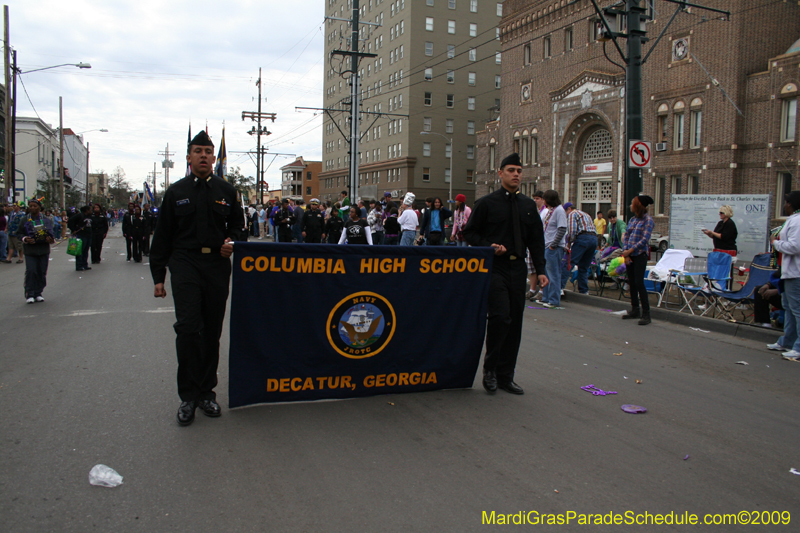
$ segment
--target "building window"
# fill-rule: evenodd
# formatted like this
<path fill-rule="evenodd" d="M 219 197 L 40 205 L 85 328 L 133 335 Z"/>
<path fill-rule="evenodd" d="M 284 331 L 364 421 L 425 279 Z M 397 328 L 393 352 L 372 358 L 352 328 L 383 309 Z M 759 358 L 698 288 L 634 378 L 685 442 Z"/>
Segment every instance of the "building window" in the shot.
<path fill-rule="evenodd" d="M 455 34 L 456 30 L 456 21 L 454 20 L 448 20 L 448 34 Z"/>
<path fill-rule="evenodd" d="M 693 149 L 700 148 L 701 144 L 702 118 L 702 111 L 698 109 L 696 110 L 692 110 L 690 114 L 690 143 L 689 147 Z"/>
<path fill-rule="evenodd" d="M 496 6 L 496 14 L 498 17 L 502 17 L 503 9 L 503 4 L 501 3 L 497 3 Z"/>
<path fill-rule="evenodd" d="M 476 84 L 476 73 L 474 72 L 469 72 L 468 75 L 468 85 L 473 86 L 477 85 Z"/>
<path fill-rule="evenodd" d="M 667 123 L 668 115 L 664 114 L 657 117 L 657 142 L 667 142 Z"/>
<path fill-rule="evenodd" d="M 446 79 L 448 83 L 454 83 L 454 71 L 452 70 L 448 70 L 447 72 Z"/>
<path fill-rule="evenodd" d="M 526 44 L 523 49 L 523 64 L 526 65 L 530 65 L 531 63 L 531 46 L 530 44 Z"/>
<path fill-rule="evenodd" d="M 538 163 L 538 137 L 531 137 L 530 142 L 530 152 L 531 164 Z"/>
<path fill-rule="evenodd" d="M 423 156 L 428 157 L 431 155 L 431 143 L 429 142 L 423 142 Z"/>
<path fill-rule="evenodd" d="M 456 9 L 456 0 L 448 0 L 448 8 L 451 9 Z"/>
<path fill-rule="evenodd" d="M 429 182 L 430 180 L 430 168 L 428 167 L 423 167 L 422 172 L 422 178 L 423 182 Z"/>
<path fill-rule="evenodd" d="M 433 56 L 433 43 L 431 42 L 425 42 L 425 55 L 428 56 Z"/>
<path fill-rule="evenodd" d="M 494 144 L 490 144 L 489 147 L 489 167 L 490 171 L 494 171 L 496 166 L 495 162 L 496 154 L 496 145 Z"/>
<path fill-rule="evenodd" d="M 470 23 L 469 26 L 469 33 L 470 37 L 476 37 L 477 35 L 477 24 L 475 23 Z"/>
<path fill-rule="evenodd" d="M 452 145 L 449 143 L 448 142 L 445 146 L 445 157 L 450 158 L 452 155 Z"/>
<path fill-rule="evenodd" d="M 572 26 L 569 28 L 565 29 L 565 51 L 569 51 L 573 50 L 574 45 L 573 40 L 573 35 L 574 35 Z"/>
<path fill-rule="evenodd" d="M 433 17 L 426 17 L 426 31 L 433 31 L 434 27 L 434 21 Z"/>
<path fill-rule="evenodd" d="M 791 173 L 787 172 L 780 172 L 778 175 L 777 185 L 776 208 L 776 218 L 784 218 L 792 214 L 783 212 L 784 199 L 788 193 L 792 191 L 793 187 L 793 177 Z"/>
<path fill-rule="evenodd" d="M 591 18 L 589 21 L 589 42 L 598 42 L 598 41 L 602 34 L 604 29 L 602 22 L 599 18 Z"/>
<path fill-rule="evenodd" d="M 473 183 L 474 179 L 474 170 L 470 169 L 466 169 L 466 183 L 470 183 L 469 184 Z"/>
<path fill-rule="evenodd" d="M 501 64 L 501 52 L 496 52 L 495 57 L 495 63 L 497 64 Z"/>
<path fill-rule="evenodd" d="M 468 110 L 475 110 L 475 97 L 468 97 L 467 102 L 468 106 Z"/>
<path fill-rule="evenodd" d="M 495 87 L 496 89 L 500 89 L 501 87 L 501 76 L 499 75 L 495 75 Z"/>
<path fill-rule="evenodd" d="M 447 94 L 446 102 L 446 106 L 449 108 L 453 108 L 454 106 L 454 95 L 452 94 Z"/>
<path fill-rule="evenodd" d="M 478 0 L 470 0 L 470 12 L 474 12 L 473 13 L 477 12 L 478 6 Z"/>
<path fill-rule="evenodd" d="M 467 145 L 466 156 L 467 159 L 474 159 L 474 151 L 475 147 L 472 145 Z"/>
<path fill-rule="evenodd" d="M 543 57 L 546 59 L 551 57 L 551 36 L 547 36 L 543 38 Z"/>
<path fill-rule="evenodd" d="M 671 194 L 682 194 L 682 180 L 681 176 L 672 176 L 671 181 L 671 188 L 670 190 Z"/>
<path fill-rule="evenodd" d="M 678 113 L 674 115 L 673 125 L 674 129 L 673 134 L 673 149 L 678 150 L 682 149 L 684 140 L 683 138 L 684 118 L 684 113 Z"/>
<path fill-rule="evenodd" d="M 447 57 L 448 59 L 456 57 L 455 56 L 455 46 L 453 45 L 449 45 L 448 43 L 447 48 Z"/>
<path fill-rule="evenodd" d="M 694 176 L 690 175 L 689 177 L 688 175 L 687 192 L 689 194 L 695 194 L 693 195 L 699 194 L 699 176 Z"/>
<path fill-rule="evenodd" d="M 782 103 L 781 124 L 781 133 L 780 138 L 781 142 L 792 142 L 796 140 L 797 120 L 797 108 L 798 98 L 784 99 Z"/>
<path fill-rule="evenodd" d="M 469 120 L 471 121 L 467 121 L 467 134 L 470 135 L 474 135 L 475 133 L 475 121 Z"/>
<path fill-rule="evenodd" d="M 655 215 L 663 215 L 665 210 L 665 195 L 666 177 L 655 177 Z"/>
<path fill-rule="evenodd" d="M 424 77 L 425 81 L 432 81 L 433 76 L 432 69 L 433 68 L 426 68 L 424 72 Z"/>
<path fill-rule="evenodd" d="M 529 137 L 523 137 L 521 144 L 521 162 L 523 166 L 528 165 L 528 146 Z"/>
<path fill-rule="evenodd" d="M 468 50 L 468 57 L 470 61 L 476 61 L 477 59 L 477 54 L 476 49 L 472 48 Z"/>
<path fill-rule="evenodd" d="M 432 118 L 430 117 L 424 117 L 423 120 L 423 131 L 427 132 L 431 131 L 432 123 Z"/>
<path fill-rule="evenodd" d="M 425 92 L 424 95 L 424 105 L 427 106 L 431 106 L 432 104 L 432 93 L 430 92 Z"/>
<path fill-rule="evenodd" d="M 454 120 L 452 119 L 446 119 L 446 123 L 445 130 L 446 133 L 453 133 L 454 129 Z"/>
<path fill-rule="evenodd" d="M 434 6 L 434 0 L 426 0 L 426 5 L 431 7 Z"/>
<path fill-rule="evenodd" d="M 451 170 L 452 169 L 448 168 L 444 170 L 445 182 L 446 183 L 450 183 L 451 179 Z"/>

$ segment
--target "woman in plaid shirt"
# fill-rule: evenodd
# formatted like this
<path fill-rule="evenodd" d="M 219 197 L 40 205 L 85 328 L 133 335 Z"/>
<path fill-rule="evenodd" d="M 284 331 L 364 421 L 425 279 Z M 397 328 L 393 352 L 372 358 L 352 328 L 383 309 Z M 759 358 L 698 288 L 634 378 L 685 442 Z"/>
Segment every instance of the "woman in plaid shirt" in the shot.
<path fill-rule="evenodd" d="M 644 282 L 644 278 L 649 254 L 649 242 L 654 226 L 653 218 L 647 213 L 647 206 L 654 203 L 653 199 L 645 194 L 633 198 L 630 208 L 634 215 L 629 221 L 628 226 L 623 238 L 623 250 L 622 255 L 625 259 L 628 282 L 630 287 L 632 310 L 621 318 L 626 319 L 632 319 L 639 318 L 638 325 L 646 325 L 651 323 L 649 302 Z"/>

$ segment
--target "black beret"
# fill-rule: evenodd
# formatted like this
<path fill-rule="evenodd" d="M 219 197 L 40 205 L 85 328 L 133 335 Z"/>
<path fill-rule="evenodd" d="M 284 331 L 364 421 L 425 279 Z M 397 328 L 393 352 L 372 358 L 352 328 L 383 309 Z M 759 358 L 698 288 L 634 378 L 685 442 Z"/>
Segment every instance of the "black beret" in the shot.
<path fill-rule="evenodd" d="M 513 153 L 502 160 L 500 167 L 501 169 L 508 165 L 522 166 L 520 157 L 518 153 Z"/>
<path fill-rule="evenodd" d="M 650 206 L 648 205 L 654 204 L 654 202 L 653 198 L 647 195 L 638 195 L 639 202 L 645 207 Z"/>
<path fill-rule="evenodd" d="M 207 133 L 203 130 L 202 130 L 190 141 L 189 146 L 195 145 L 198 146 L 209 146 L 213 147 L 214 145 Z"/>

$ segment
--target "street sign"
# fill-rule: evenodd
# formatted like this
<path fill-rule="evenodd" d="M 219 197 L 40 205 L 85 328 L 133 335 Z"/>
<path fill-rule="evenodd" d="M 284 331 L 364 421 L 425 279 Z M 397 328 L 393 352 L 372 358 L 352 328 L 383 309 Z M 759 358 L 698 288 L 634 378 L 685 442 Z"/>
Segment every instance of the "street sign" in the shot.
<path fill-rule="evenodd" d="M 652 147 L 650 142 L 638 140 L 629 140 L 628 168 L 645 169 L 649 169 L 651 166 Z"/>

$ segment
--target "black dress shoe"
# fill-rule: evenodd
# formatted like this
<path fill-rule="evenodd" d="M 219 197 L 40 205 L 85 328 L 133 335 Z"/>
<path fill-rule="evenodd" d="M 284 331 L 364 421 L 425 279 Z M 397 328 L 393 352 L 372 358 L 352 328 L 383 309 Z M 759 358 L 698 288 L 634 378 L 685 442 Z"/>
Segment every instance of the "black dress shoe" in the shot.
<path fill-rule="evenodd" d="M 85 269 L 83 270 L 90 270 L 93 268 L 88 266 L 83 268 Z"/>
<path fill-rule="evenodd" d="M 180 426 L 188 426 L 194 421 L 195 417 L 195 410 L 197 406 L 197 402 L 193 401 L 183 401 L 180 406 L 177 415 L 177 420 Z"/>
<path fill-rule="evenodd" d="M 221 408 L 215 400 L 201 400 L 198 404 L 198 406 L 203 412 L 206 416 L 213 417 L 219 417 L 221 414 Z"/>
<path fill-rule="evenodd" d="M 497 391 L 498 385 L 496 374 L 494 371 L 484 371 L 483 382 L 483 386 L 488 393 L 493 394 Z"/>
<path fill-rule="evenodd" d="M 512 394 L 519 395 L 524 394 L 524 390 L 512 380 L 502 381 L 498 382 L 498 387 L 503 390 Z"/>
<path fill-rule="evenodd" d="M 641 318 L 638 323 L 638 325 L 647 325 L 651 323 L 651 319 L 650 314 L 649 312 L 644 312 L 646 313 L 643 313 Z"/>
<path fill-rule="evenodd" d="M 640 308 L 635 308 L 631 310 L 626 313 L 628 314 L 622 315 L 622 319 L 636 319 L 641 318 L 641 312 Z"/>

